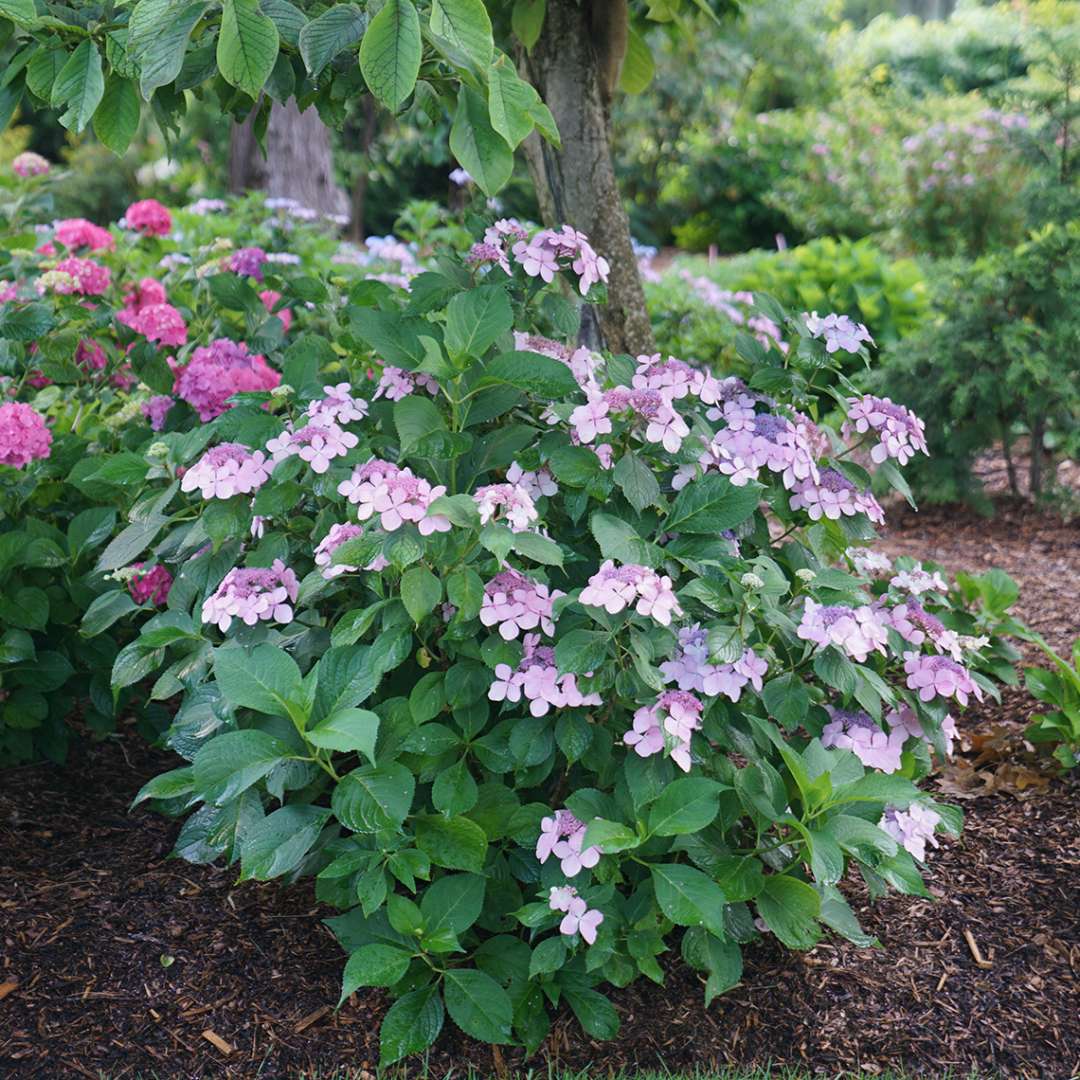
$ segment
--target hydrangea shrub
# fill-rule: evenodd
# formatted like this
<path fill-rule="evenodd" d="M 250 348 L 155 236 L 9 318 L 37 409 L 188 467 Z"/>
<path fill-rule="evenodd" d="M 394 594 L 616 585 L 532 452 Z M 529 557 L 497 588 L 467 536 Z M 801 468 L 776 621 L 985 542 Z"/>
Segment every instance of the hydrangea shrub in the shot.
<path fill-rule="evenodd" d="M 953 714 L 1008 666 L 1003 646 L 959 606 L 937 569 L 875 553 L 873 524 L 883 519 L 867 466 L 905 493 L 897 463 L 926 450 L 922 423 L 901 405 L 857 393 L 838 368 L 866 355 L 867 330 L 841 315 L 792 316 L 763 296 L 755 301 L 784 341 L 739 334 L 745 380 L 667 356 L 604 356 L 565 342 L 578 322 L 569 294 L 600 301 L 608 266 L 581 234 L 497 223 L 462 261 L 442 256 L 405 290 L 383 281 L 325 281 L 327 336 L 310 335 L 283 378 L 188 402 L 203 422 L 168 423 L 144 445 L 155 527 L 137 556 L 174 576 L 166 594 L 139 569 L 141 593 L 161 607 L 117 658 L 112 681 L 118 690 L 153 675 L 152 699 L 180 698 L 166 740 L 188 763 L 149 782 L 138 797 L 186 818 L 175 849 L 196 863 L 226 857 L 246 880 L 314 876 L 318 898 L 343 910 L 328 921 L 346 953 L 341 1000 L 363 987 L 388 987 L 394 999 L 380 1030 L 384 1063 L 426 1048 L 449 1019 L 473 1038 L 538 1048 L 553 1010 L 566 1005 L 592 1037 L 613 1038 L 619 1025 L 606 988 L 665 976 L 658 958 L 674 947 L 703 976 L 707 1002 L 740 980 L 743 948 L 765 933 L 798 950 L 831 933 L 871 945 L 838 886 L 853 863 L 876 897 L 889 888 L 924 896 L 919 864 L 961 817 L 915 786 L 955 737 Z"/>

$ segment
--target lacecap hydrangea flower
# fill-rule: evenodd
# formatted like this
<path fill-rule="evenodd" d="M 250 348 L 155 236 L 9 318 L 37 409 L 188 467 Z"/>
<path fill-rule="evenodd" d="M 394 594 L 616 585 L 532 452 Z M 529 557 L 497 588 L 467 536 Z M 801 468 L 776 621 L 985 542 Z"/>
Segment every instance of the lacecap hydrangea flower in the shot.
<path fill-rule="evenodd" d="M 821 744 L 827 748 L 845 749 L 854 753 L 863 765 L 890 774 L 900 769 L 902 751 L 908 736 L 906 728 L 891 730 L 887 732 L 877 725 L 868 714 L 860 710 L 847 710 L 826 706 L 831 721 L 824 727 L 821 736 Z"/>
<path fill-rule="evenodd" d="M 597 909 L 588 909 L 585 900 L 578 896 L 576 889 L 571 886 L 555 886 L 550 889 L 549 900 L 549 908 L 554 911 L 562 911 L 566 913 L 560 924 L 560 933 L 566 936 L 572 936 L 577 933 L 590 945 L 595 943 L 598 930 L 604 919 L 603 913 Z"/>
<path fill-rule="evenodd" d="M 430 504 L 445 493 L 445 486 L 432 486 L 428 481 L 413 474 L 411 469 L 375 458 L 354 469 L 351 478 L 338 484 L 338 492 L 357 506 L 357 517 L 362 522 L 377 514 L 382 528 L 388 532 L 395 531 L 407 522 L 416 524 L 422 536 L 450 530 L 451 524 L 446 516 L 428 513 Z"/>
<path fill-rule="evenodd" d="M 863 605 L 855 608 L 842 605 L 820 605 L 811 598 L 806 596 L 803 617 L 797 631 L 798 637 L 822 646 L 833 645 L 858 662 L 865 662 L 870 652 L 875 651 L 886 654 L 887 628 L 878 613 L 870 605 Z"/>
<path fill-rule="evenodd" d="M 669 626 L 673 616 L 682 614 L 669 577 L 660 575 L 650 568 L 637 564 L 618 565 L 610 559 L 604 562 L 596 573 L 590 577 L 587 585 L 580 594 L 580 603 L 601 608 L 614 615 L 628 606 L 633 606 L 639 615 L 652 618 L 663 626 Z"/>
<path fill-rule="evenodd" d="M 865 325 L 854 323 L 848 316 L 832 313 L 820 318 L 815 311 L 802 316 L 812 337 L 825 339 L 827 353 L 832 354 L 841 349 L 852 354 L 857 353 L 863 343 L 876 344 Z"/>
<path fill-rule="evenodd" d="M 842 435 L 846 440 L 854 433 L 862 435 L 873 431 L 879 439 L 870 451 L 871 460 L 880 465 L 892 457 L 905 466 L 917 452 L 929 453 L 925 436 L 925 423 L 906 407 L 895 404 L 888 398 L 864 395 L 860 398 L 848 398 L 848 416 L 842 428 Z"/>
<path fill-rule="evenodd" d="M 915 651 L 904 652 L 904 669 L 907 674 L 907 688 L 917 691 L 921 701 L 928 702 L 937 697 L 944 698 L 955 697 L 959 704 L 967 706 L 970 694 L 982 701 L 982 690 L 962 665 L 949 657 L 940 655 L 932 656 L 923 655 Z"/>
<path fill-rule="evenodd" d="M 734 663 L 713 664 L 709 659 L 706 631 L 697 624 L 678 630 L 678 647 L 672 658 L 661 663 L 660 670 L 666 682 L 674 682 L 679 690 L 697 692 L 711 698 L 723 694 L 734 702 L 738 701 L 745 686 L 750 685 L 759 693 L 763 687 L 763 677 L 767 671 L 767 661 L 748 648 Z"/>
<path fill-rule="evenodd" d="M 268 479 L 273 468 L 273 463 L 268 461 L 262 451 L 253 451 L 240 443 L 222 443 L 206 452 L 198 461 L 185 472 L 181 482 L 181 491 L 189 492 L 199 489 L 204 499 L 228 499 L 237 494 L 250 494 L 258 490 Z"/>
<path fill-rule="evenodd" d="M 519 703 L 523 697 L 530 702 L 529 711 L 535 717 L 545 716 L 552 708 L 598 706 L 603 703 L 597 693 L 581 694 L 574 674 L 559 675 L 552 647 L 539 645 L 539 635 L 527 634 L 524 639 L 523 659 L 516 670 L 504 663 L 494 668 L 494 680 L 489 688 L 488 697 L 491 701 Z"/>
<path fill-rule="evenodd" d="M 553 635 L 552 606 L 555 599 L 565 594 L 559 590 L 550 591 L 546 585 L 532 580 L 514 569 L 509 568 L 500 572 L 485 585 L 479 619 L 484 626 L 497 627 L 501 637 L 507 640 L 516 639 L 521 632 L 533 630 L 539 627 L 549 636 Z"/>
<path fill-rule="evenodd" d="M 914 857 L 920 861 L 925 863 L 927 842 L 935 847 L 940 846 L 934 835 L 936 827 L 942 818 L 933 810 L 918 803 L 912 803 L 906 811 L 893 807 L 887 807 L 878 825 Z"/>
<path fill-rule="evenodd" d="M 203 604 L 201 616 L 203 622 L 216 624 L 223 633 L 227 631 L 235 618 L 251 627 L 260 621 L 275 621 L 282 624 L 291 623 L 293 616 L 292 604 L 297 599 L 299 583 L 294 572 L 278 559 L 268 568 L 234 568 L 230 570 L 216 590 Z"/>
<path fill-rule="evenodd" d="M 692 763 L 691 752 L 691 734 L 701 727 L 702 702 L 689 692 L 675 690 L 662 693 L 653 705 L 639 708 L 634 714 L 632 728 L 623 734 L 623 742 L 642 758 L 664 751 L 668 735 L 674 744 L 669 756 L 685 772 L 689 772 Z"/>
<path fill-rule="evenodd" d="M 350 523 L 334 523 L 328 533 L 317 546 L 314 553 L 314 561 L 324 579 L 331 580 L 342 574 L 357 571 L 360 567 L 344 564 L 333 564 L 333 553 L 347 541 L 360 537 L 365 533 L 362 526 Z"/>
<path fill-rule="evenodd" d="M 556 812 L 553 817 L 544 817 L 541 822 L 541 833 L 536 846 L 536 857 L 543 864 L 551 854 L 560 860 L 560 868 L 566 877 L 574 877 L 583 869 L 590 869 L 596 866 L 601 856 L 600 848 L 593 846 L 582 849 L 586 826 L 569 811 L 564 809 Z"/>
<path fill-rule="evenodd" d="M 272 461 L 276 463 L 294 455 L 306 462 L 316 474 L 325 473 L 335 459 L 346 455 L 350 450 L 358 445 L 358 437 L 332 421 L 327 423 L 310 423 L 296 430 L 287 430 L 267 442 L 267 449 L 272 455 Z"/>

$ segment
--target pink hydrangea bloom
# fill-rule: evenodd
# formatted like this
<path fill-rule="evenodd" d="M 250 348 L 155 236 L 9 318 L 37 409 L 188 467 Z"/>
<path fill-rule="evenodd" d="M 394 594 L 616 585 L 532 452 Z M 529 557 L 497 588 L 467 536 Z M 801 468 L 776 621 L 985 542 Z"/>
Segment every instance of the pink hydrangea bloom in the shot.
<path fill-rule="evenodd" d="M 851 516 L 861 512 L 877 524 L 884 524 L 884 511 L 869 490 L 861 492 L 837 469 L 827 468 L 820 471 L 819 480 L 807 479 L 797 485 L 789 503 L 793 510 L 806 509 L 811 520 L 817 521 L 824 517 L 835 521 L 844 515 Z"/>
<path fill-rule="evenodd" d="M 804 319 L 808 330 L 813 337 L 825 339 L 827 353 L 832 354 L 841 349 L 853 354 L 858 352 L 862 343 L 875 344 L 865 325 L 854 323 L 848 316 L 832 313 L 820 318 L 816 312 L 804 313 Z"/>
<path fill-rule="evenodd" d="M 52 436 L 43 417 L 27 404 L 18 402 L 7 402 L 0 405 L 0 464 L 20 469 L 33 460 L 49 458 L 51 449 Z"/>
<path fill-rule="evenodd" d="M 346 455 L 350 450 L 358 445 L 358 437 L 335 423 L 321 424 L 312 422 L 296 430 L 287 430 L 267 442 L 267 449 L 272 455 L 274 464 L 294 455 L 307 462 L 317 475 L 327 472 L 333 460 Z"/>
<path fill-rule="evenodd" d="M 577 895 L 577 890 L 570 886 L 551 888 L 549 896 L 549 908 L 554 911 L 562 911 L 566 913 L 560 924 L 560 933 L 568 937 L 578 933 L 589 946 L 595 943 L 598 930 L 604 919 L 603 913 L 597 909 L 588 909 L 586 902 Z"/>
<path fill-rule="evenodd" d="M 604 395 L 599 393 L 589 395 L 585 404 L 576 407 L 570 415 L 570 422 L 580 443 L 590 443 L 599 435 L 611 433 L 612 423 L 608 416 L 609 407 Z"/>
<path fill-rule="evenodd" d="M 674 682 L 680 690 L 697 692 L 711 698 L 722 694 L 737 703 L 745 686 L 750 685 L 759 693 L 763 687 L 763 677 L 767 671 L 768 663 L 751 649 L 746 649 L 741 657 L 733 663 L 713 664 L 708 659 L 707 633 L 698 624 L 678 630 L 678 648 L 672 658 L 659 664 L 661 672 L 668 683 Z"/>
<path fill-rule="evenodd" d="M 902 732 L 905 738 L 912 737 L 925 740 L 926 736 L 920 721 L 914 710 L 909 706 L 903 703 L 898 710 L 890 710 L 885 717 L 886 721 L 894 730 Z M 945 747 L 945 756 L 952 756 L 954 740 L 960 736 L 954 719 L 950 714 L 946 714 L 941 724 L 941 731 Z"/>
<path fill-rule="evenodd" d="M 939 651 L 947 653 L 955 660 L 962 660 L 963 652 L 959 635 L 954 631 L 947 629 L 941 621 L 927 611 L 915 599 L 909 599 L 888 610 L 885 617 L 888 623 L 906 641 L 919 647 L 929 640 Z"/>
<path fill-rule="evenodd" d="M 516 639 L 521 632 L 540 628 L 549 636 L 553 635 L 552 606 L 554 599 L 566 594 L 559 590 L 550 591 L 546 585 L 532 580 L 514 569 L 506 569 L 498 574 L 485 585 L 482 605 L 479 615 L 481 623 L 488 627 L 497 626 L 501 637 L 506 640 Z"/>
<path fill-rule="evenodd" d="M 137 561 L 130 569 L 140 571 L 131 575 L 129 582 L 129 592 L 137 604 L 151 604 L 155 606 L 162 606 L 166 603 L 173 580 L 171 573 L 162 564 L 156 564 L 148 569 L 144 569 L 145 564 Z"/>
<path fill-rule="evenodd" d="M 486 264 L 496 264 L 509 276 L 511 270 L 507 254 L 500 244 L 494 244 L 481 241 L 472 245 L 465 257 L 465 261 L 468 265 L 479 266 Z"/>
<path fill-rule="evenodd" d="M 55 241 L 71 250 L 86 247 L 93 250 L 115 250 L 115 239 L 109 231 L 83 218 L 63 219 L 56 223 L 54 230 Z"/>
<path fill-rule="evenodd" d="M 856 608 L 841 605 L 823 606 L 807 596 L 802 620 L 797 632 L 799 637 L 822 646 L 833 645 L 860 663 L 865 661 L 871 651 L 886 652 L 887 629 L 878 613 L 867 604 Z"/>
<path fill-rule="evenodd" d="M 101 345 L 89 339 L 81 339 L 78 344 L 74 356 L 74 361 L 81 370 L 88 372 L 100 371 L 105 369 L 108 363 L 108 357 Z"/>
<path fill-rule="evenodd" d="M 849 398 L 848 416 L 842 428 L 842 436 L 848 440 L 853 433 L 863 434 L 872 431 L 878 435 L 878 441 L 871 449 L 870 456 L 875 463 L 880 464 L 893 457 L 903 466 L 918 452 L 929 454 L 925 436 L 925 423 L 907 408 L 895 404 L 888 398 L 865 395 L 860 398 Z"/>
<path fill-rule="evenodd" d="M 407 522 L 416 524 L 422 536 L 451 529 L 450 520 L 442 515 L 428 513 L 430 504 L 445 493 L 445 486 L 432 486 L 425 479 L 415 476 L 410 469 L 376 459 L 372 459 L 354 470 L 351 477 L 338 485 L 338 492 L 357 506 L 357 518 L 363 522 L 378 513 L 382 528 L 388 532 L 395 531 Z"/>
<path fill-rule="evenodd" d="M 422 372 L 409 372 L 397 367 L 385 366 L 383 370 L 373 398 L 385 397 L 391 401 L 397 401 L 421 389 L 434 396 L 438 394 L 438 385 L 434 377 Z"/>
<path fill-rule="evenodd" d="M 544 496 L 554 496 L 558 491 L 558 486 L 550 470 L 545 465 L 534 471 L 525 471 L 515 460 L 507 470 L 506 477 L 508 483 L 523 488 L 534 502 Z"/>
<path fill-rule="evenodd" d="M 586 295 L 593 284 L 600 282 L 607 283 L 610 270 L 607 260 L 597 254 L 585 235 L 566 224 L 561 230 L 543 229 L 529 239 L 521 239 L 513 245 L 512 250 L 515 258 L 528 276 L 539 277 L 546 282 L 551 282 L 558 271 L 568 266 L 579 278 L 578 284 L 581 295 Z"/>
<path fill-rule="evenodd" d="M 236 393 L 269 390 L 280 384 L 281 375 L 269 367 L 263 356 L 249 353 L 245 344 L 220 337 L 209 346 L 196 348 L 190 361 L 176 372 L 175 393 L 194 407 L 202 421 L 211 420 L 229 409 L 228 399 Z"/>
<path fill-rule="evenodd" d="M 333 554 L 346 541 L 360 537 L 364 532 L 363 527 L 350 523 L 340 524 L 332 524 L 328 533 L 315 549 L 314 558 L 315 565 L 320 567 L 323 578 L 329 580 L 347 572 L 356 572 L 359 567 L 333 563 Z"/>
<path fill-rule="evenodd" d="M 228 269 L 241 276 L 250 276 L 261 282 L 263 280 L 262 265 L 267 259 L 267 253 L 258 247 L 246 247 L 233 252 L 228 261 Z"/>
<path fill-rule="evenodd" d="M 70 256 L 57 263 L 56 272 L 70 279 L 70 284 L 59 280 L 54 288 L 56 292 L 66 294 L 75 293 L 88 296 L 105 294 L 111 283 L 111 273 L 109 268 L 93 260 Z"/>
<path fill-rule="evenodd" d="M 49 172 L 51 166 L 47 159 L 33 151 L 24 151 L 15 156 L 12 162 L 12 171 L 17 175 L 24 178 L 43 175 Z"/>
<path fill-rule="evenodd" d="M 939 571 L 931 572 L 924 570 L 920 565 L 911 570 L 900 571 L 890 579 L 890 585 L 909 592 L 916 596 L 929 591 L 935 591 L 941 593 L 946 593 L 948 589 L 947 583 Z"/>
<path fill-rule="evenodd" d="M 315 400 L 309 403 L 306 412 L 312 422 L 325 426 L 329 424 L 343 424 L 362 420 L 368 415 L 369 407 L 366 399 L 352 396 L 350 383 L 343 382 L 335 385 L 323 387 L 324 398 Z"/>
<path fill-rule="evenodd" d="M 613 560 L 606 560 L 590 579 L 580 595 L 580 602 L 585 605 L 602 608 L 610 614 L 615 614 L 633 604 L 638 614 L 648 617 L 665 626 L 670 625 L 673 615 L 682 615 L 682 610 L 673 591 L 670 577 L 660 575 L 650 568 L 637 564 L 616 565 Z"/>
<path fill-rule="evenodd" d="M 261 620 L 286 624 L 292 621 L 293 611 L 291 604 L 296 602 L 299 585 L 296 575 L 278 558 L 269 568 L 234 568 L 230 570 L 216 590 L 203 604 L 201 616 L 203 622 L 216 624 L 223 633 L 228 631 L 234 618 L 251 627 Z"/>
<path fill-rule="evenodd" d="M 164 236 L 170 232 L 172 223 L 170 212 L 161 203 L 154 199 L 144 199 L 130 205 L 123 216 L 127 226 L 145 235 Z"/>
<path fill-rule="evenodd" d="M 861 574 L 871 575 L 892 572 L 892 561 L 886 556 L 867 548 L 859 547 L 849 547 L 844 554 L 850 559 L 856 571 Z"/>
<path fill-rule="evenodd" d="M 518 703 L 523 697 L 530 702 L 530 713 L 537 718 L 546 714 L 552 708 L 598 706 L 602 703 L 598 694 L 582 694 L 577 686 L 576 675 L 568 674 L 560 677 L 552 648 L 538 645 L 539 635 L 526 634 L 524 640 L 524 657 L 516 670 L 505 664 L 498 664 L 494 670 L 495 678 L 487 694 L 491 701 Z"/>
<path fill-rule="evenodd" d="M 822 731 L 821 744 L 827 748 L 845 749 L 854 753 L 863 765 L 890 774 L 900 769 L 903 747 L 907 737 L 906 732 L 894 730 L 887 732 L 881 729 L 868 714 L 860 710 L 851 711 L 825 706 L 831 718 Z"/>
<path fill-rule="evenodd" d="M 552 853 L 559 859 L 562 872 L 568 877 L 575 877 L 583 868 L 590 869 L 597 865 L 602 851 L 593 845 L 583 850 L 583 842 L 586 826 L 567 810 L 559 810 L 554 816 L 541 819 L 541 834 L 536 847 L 536 857 L 543 864 Z"/>
<path fill-rule="evenodd" d="M 204 499 L 227 499 L 237 494 L 251 494 L 258 490 L 269 478 L 274 464 L 268 462 L 262 451 L 252 451 L 243 444 L 226 442 L 210 449 L 191 467 L 185 472 L 181 482 L 181 491 L 189 492 L 199 489 Z"/>
<path fill-rule="evenodd" d="M 972 693 L 979 701 L 983 698 L 982 690 L 972 679 L 969 673 L 960 663 L 946 656 L 926 656 L 914 651 L 904 653 L 904 669 L 908 676 L 906 682 L 908 688 L 918 692 L 920 700 L 928 702 L 937 697 L 945 698 L 954 697 L 962 705 L 966 706 Z"/>
<path fill-rule="evenodd" d="M 804 481 L 816 481 L 821 478 L 815 461 L 815 448 L 798 425 L 789 418 L 771 413 L 757 413 L 741 399 L 725 403 L 722 413 L 727 425 L 717 432 L 697 463 L 704 471 L 715 470 L 730 477 L 733 484 L 739 486 L 758 480 L 762 467 L 779 474 L 789 490 Z M 682 466 L 674 486 L 679 490 L 694 474 L 694 466 Z"/>
<path fill-rule="evenodd" d="M 473 499 L 478 508 L 482 525 L 496 519 L 505 522 L 513 532 L 523 532 L 534 522 L 538 520 L 538 512 L 526 488 L 514 483 L 488 485 L 477 488 L 473 494 Z"/>
<path fill-rule="evenodd" d="M 693 732 L 700 729 L 703 706 L 699 699 L 689 692 L 675 690 L 662 693 L 653 705 L 642 707 L 635 711 L 632 728 L 623 734 L 623 741 L 643 758 L 659 752 L 665 747 L 665 734 L 673 739 L 672 760 L 685 772 L 689 772 L 692 763 L 691 752 L 691 740 Z"/>
<path fill-rule="evenodd" d="M 147 402 L 143 402 L 141 406 L 142 413 L 149 420 L 152 431 L 159 431 L 163 429 L 169 411 L 174 403 L 174 399 L 167 395 L 156 395 Z"/>
<path fill-rule="evenodd" d="M 290 330 L 293 319 L 293 314 L 290 308 L 286 307 L 276 308 L 283 296 L 280 292 L 273 290 L 263 290 L 258 294 L 268 314 L 274 315 L 281 321 L 285 334 Z"/>
<path fill-rule="evenodd" d="M 895 807 L 887 807 L 878 825 L 912 855 L 921 862 L 925 862 L 927 842 L 934 847 L 940 846 L 933 833 L 942 819 L 935 811 L 918 803 L 912 803 L 906 812 Z"/>

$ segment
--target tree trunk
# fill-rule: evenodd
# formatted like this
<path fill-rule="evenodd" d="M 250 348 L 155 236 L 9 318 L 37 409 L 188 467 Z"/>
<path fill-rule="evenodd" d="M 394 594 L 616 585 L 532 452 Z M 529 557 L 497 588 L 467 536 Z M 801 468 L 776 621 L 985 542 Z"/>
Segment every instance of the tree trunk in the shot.
<path fill-rule="evenodd" d="M 520 55 L 521 74 L 531 82 L 553 114 L 561 136 L 562 150 L 557 150 L 534 133 L 523 144 L 545 224 L 555 227 L 567 223 L 586 233 L 595 248 L 611 265 L 607 304 L 583 309 L 582 340 L 589 345 L 603 344 L 613 352 L 635 355 L 654 351 L 653 337 L 630 235 L 628 219 L 616 183 L 610 145 L 610 102 L 625 49 L 626 0 L 548 0 L 542 34 L 530 53 Z"/>
<path fill-rule="evenodd" d="M 1030 456 L 1029 479 L 1029 493 L 1032 498 L 1037 499 L 1042 491 L 1045 423 L 1042 413 L 1036 415 L 1030 426 Z"/>
<path fill-rule="evenodd" d="M 371 171 L 370 153 L 377 129 L 377 112 L 373 96 L 367 93 L 363 98 L 364 120 L 360 144 L 360 167 L 353 184 L 351 237 L 354 241 L 361 242 L 365 239 L 366 227 L 366 203 Z"/>
<path fill-rule="evenodd" d="M 258 146 L 253 133 L 254 108 L 242 124 L 233 126 L 230 150 L 230 190 L 235 192 L 257 189 L 265 190 L 269 196 L 294 198 L 302 205 L 323 213 L 347 216 L 350 208 L 348 196 L 334 181 L 332 149 L 328 130 L 313 107 L 301 113 L 293 100 L 286 105 L 274 103 L 267 126 L 265 159 Z"/>

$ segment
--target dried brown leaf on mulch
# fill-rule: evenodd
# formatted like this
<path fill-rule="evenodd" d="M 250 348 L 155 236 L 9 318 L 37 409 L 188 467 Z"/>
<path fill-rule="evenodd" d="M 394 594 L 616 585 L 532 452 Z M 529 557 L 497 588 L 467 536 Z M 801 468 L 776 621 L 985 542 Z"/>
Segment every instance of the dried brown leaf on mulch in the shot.
<path fill-rule="evenodd" d="M 126 811 L 141 782 L 172 763 L 128 731 L 77 756 L 66 770 L 41 765 L 8 772 L 0 796 L 0 1071 L 5 1078 L 128 1077 L 294 1077 L 301 1068 L 372 1067 L 377 1059 L 377 1028 L 388 999 L 382 992 L 361 992 L 335 1014 L 341 958 L 308 885 L 234 884 L 236 872 L 220 867 L 195 867 L 167 858 L 177 826 L 147 811 Z M 705 1011 L 698 977 L 671 957 L 664 988 L 642 982 L 614 996 L 624 1024 L 618 1041 L 597 1045 L 561 1016 L 542 1054 L 559 1066 L 613 1070 L 624 1066 L 681 1069 L 718 1065 L 791 1064 L 821 1071 L 908 1069 L 921 1078 L 976 1068 L 980 1075 L 1064 1080 L 1080 1070 L 1080 785 L 1054 779 L 1021 799 L 984 785 L 965 801 L 966 833 L 933 853 L 929 876 L 934 902 L 894 896 L 872 907 L 854 881 L 848 889 L 866 927 L 882 940 L 882 950 L 864 950 L 836 940 L 795 956 L 770 941 L 748 951 L 744 982 Z M 953 569 L 1003 565 L 1024 585 L 1023 615 L 1059 644 L 1080 630 L 1078 530 L 1044 515 L 1009 516 L 1009 507 L 992 523 L 954 512 L 898 519 L 887 541 L 892 552 L 926 553 Z M 1028 707 L 1019 693 L 1002 708 L 983 707 L 972 723 L 962 722 L 971 770 L 985 770 L 996 726 L 1016 734 Z M 472 1064 L 489 1076 L 503 1065 L 448 1024 L 430 1059 L 435 1073 Z M 511 1070 L 523 1064 L 517 1051 L 503 1051 Z"/>

